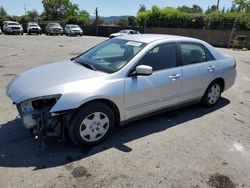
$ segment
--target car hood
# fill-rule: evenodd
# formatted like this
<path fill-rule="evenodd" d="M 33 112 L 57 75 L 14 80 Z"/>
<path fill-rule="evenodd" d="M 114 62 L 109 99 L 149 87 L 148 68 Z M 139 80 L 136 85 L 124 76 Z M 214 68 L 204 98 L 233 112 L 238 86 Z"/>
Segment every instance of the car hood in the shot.
<path fill-rule="evenodd" d="M 36 28 L 40 29 L 40 27 L 38 26 L 32 26 L 28 28 Z"/>
<path fill-rule="evenodd" d="M 13 28 L 17 28 L 15 27 L 21 28 L 21 25 L 12 25 L 7 27 Z"/>
<path fill-rule="evenodd" d="M 8 85 L 6 89 L 6 92 L 10 99 L 16 103 L 19 103 L 25 100 L 38 97 L 57 94 L 62 94 L 65 92 L 65 88 L 69 85 L 73 83 L 81 81 L 85 81 L 89 79 L 97 79 L 108 74 L 102 72 L 90 70 L 79 64 L 69 61 L 63 62 L 55 63 L 36 68 L 30 70 L 20 74 L 15 77 Z"/>
<path fill-rule="evenodd" d="M 51 29 L 62 29 L 62 27 L 53 26 L 51 27 L 49 28 Z"/>
<path fill-rule="evenodd" d="M 79 28 L 72 28 L 74 29 L 70 29 L 73 31 L 83 31 Z"/>

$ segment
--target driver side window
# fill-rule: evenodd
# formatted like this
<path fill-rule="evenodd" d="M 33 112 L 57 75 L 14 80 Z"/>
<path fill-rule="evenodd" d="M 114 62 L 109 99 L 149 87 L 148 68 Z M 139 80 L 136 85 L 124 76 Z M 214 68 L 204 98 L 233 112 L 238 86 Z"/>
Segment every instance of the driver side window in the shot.
<path fill-rule="evenodd" d="M 147 65 L 152 67 L 154 72 L 155 71 L 162 70 L 175 67 L 177 66 L 177 52 L 176 43 L 165 43 L 167 44 L 162 44 L 155 47 L 150 50 L 139 62 L 137 66 L 140 65 Z"/>

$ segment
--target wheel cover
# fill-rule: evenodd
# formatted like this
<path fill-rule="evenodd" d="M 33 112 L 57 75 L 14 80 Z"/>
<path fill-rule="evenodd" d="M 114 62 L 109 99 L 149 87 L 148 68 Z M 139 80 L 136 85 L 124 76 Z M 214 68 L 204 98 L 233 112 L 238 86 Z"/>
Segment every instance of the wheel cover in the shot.
<path fill-rule="evenodd" d="M 94 142 L 99 140 L 104 137 L 108 130 L 110 125 L 110 122 L 108 117 L 105 113 L 101 112 L 96 112 L 92 113 L 86 117 L 85 118 L 82 122 L 79 129 L 79 132 L 82 139 L 88 142 Z"/>
<path fill-rule="evenodd" d="M 208 95 L 208 101 L 211 105 L 212 104 L 216 103 L 220 96 L 221 91 L 219 90 L 221 90 L 219 85 L 218 84 L 214 84 L 209 90 Z"/>

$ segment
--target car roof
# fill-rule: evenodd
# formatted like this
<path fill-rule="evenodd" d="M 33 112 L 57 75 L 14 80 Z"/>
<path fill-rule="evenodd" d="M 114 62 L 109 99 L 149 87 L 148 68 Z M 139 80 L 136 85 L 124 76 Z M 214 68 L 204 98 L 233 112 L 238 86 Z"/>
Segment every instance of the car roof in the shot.
<path fill-rule="evenodd" d="M 122 30 L 119 31 L 134 31 L 136 30 L 126 29 L 124 29 Z"/>
<path fill-rule="evenodd" d="M 4 21 L 4 23 L 17 23 L 19 22 L 11 21 Z"/>
<path fill-rule="evenodd" d="M 174 35 L 155 34 L 138 34 L 136 35 L 129 35 L 118 37 L 121 39 L 129 40 L 145 43 L 149 43 L 160 40 L 175 40 L 186 39 L 194 41 L 198 41 L 198 40 L 193 38 L 180 36 Z"/>
<path fill-rule="evenodd" d="M 39 23 L 33 22 L 28 22 L 28 24 L 36 24 L 37 25 Z"/>
<path fill-rule="evenodd" d="M 51 22 L 49 23 L 47 24 L 57 24 L 61 25 L 57 22 Z"/>

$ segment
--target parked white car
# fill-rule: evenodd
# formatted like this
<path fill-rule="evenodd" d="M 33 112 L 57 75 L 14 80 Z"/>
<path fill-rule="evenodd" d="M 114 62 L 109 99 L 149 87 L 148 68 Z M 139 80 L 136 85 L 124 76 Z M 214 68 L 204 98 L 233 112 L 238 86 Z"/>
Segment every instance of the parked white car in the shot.
<path fill-rule="evenodd" d="M 17 22 L 11 21 L 4 21 L 3 24 L 3 32 L 6 34 L 19 34 L 23 35 L 23 29 L 22 25 Z"/>
<path fill-rule="evenodd" d="M 79 145 L 91 145 L 99 143 L 112 133 L 115 126 L 159 112 L 198 102 L 208 107 L 216 105 L 222 93 L 228 89 L 234 84 L 236 76 L 236 62 L 232 56 L 222 54 L 206 42 L 192 38 L 167 35 L 157 35 L 144 34 L 140 35 L 128 35 L 108 40 L 68 61 L 46 65 L 42 67 L 29 70 L 16 76 L 8 85 L 6 89 L 7 94 L 17 107 L 24 126 L 35 134 L 42 138 L 51 135 L 64 137 L 65 132 L 73 142 Z"/>
<path fill-rule="evenodd" d="M 65 34 L 68 36 L 75 36 L 79 35 L 81 36 L 83 35 L 83 31 L 82 30 L 78 25 L 68 24 L 64 26 L 66 27 L 65 28 L 64 31 L 65 29 Z"/>
<path fill-rule="evenodd" d="M 132 30 L 122 30 L 117 33 L 113 33 L 108 37 L 113 38 L 115 37 L 127 35 L 140 34 L 138 31 Z"/>
<path fill-rule="evenodd" d="M 35 22 L 29 22 L 27 26 L 27 32 L 29 35 L 33 33 L 38 34 L 42 35 L 40 34 L 42 34 L 41 27 Z"/>
<path fill-rule="evenodd" d="M 2 31 L 0 27 L 0 35 L 2 35 Z"/>

